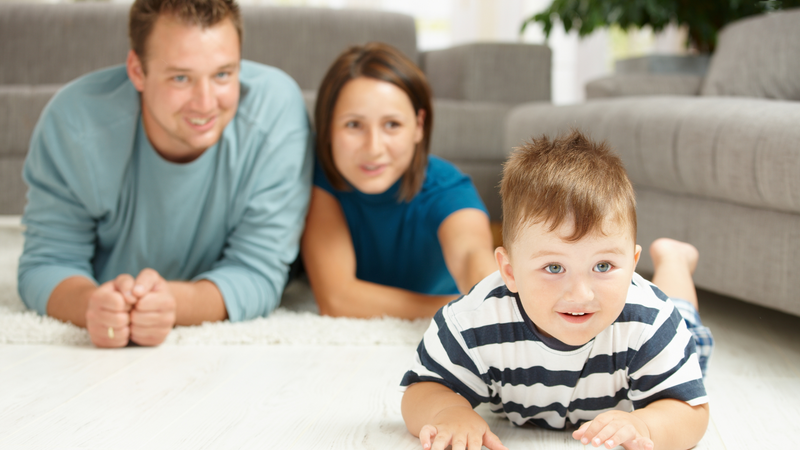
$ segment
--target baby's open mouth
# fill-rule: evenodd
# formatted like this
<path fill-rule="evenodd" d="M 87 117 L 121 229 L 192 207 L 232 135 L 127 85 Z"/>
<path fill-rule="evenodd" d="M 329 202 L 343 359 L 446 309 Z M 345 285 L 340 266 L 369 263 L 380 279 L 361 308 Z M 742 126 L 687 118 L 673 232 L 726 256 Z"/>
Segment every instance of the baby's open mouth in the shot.
<path fill-rule="evenodd" d="M 589 320 L 593 316 L 594 312 L 560 312 L 561 317 L 568 323 L 581 324 Z"/>

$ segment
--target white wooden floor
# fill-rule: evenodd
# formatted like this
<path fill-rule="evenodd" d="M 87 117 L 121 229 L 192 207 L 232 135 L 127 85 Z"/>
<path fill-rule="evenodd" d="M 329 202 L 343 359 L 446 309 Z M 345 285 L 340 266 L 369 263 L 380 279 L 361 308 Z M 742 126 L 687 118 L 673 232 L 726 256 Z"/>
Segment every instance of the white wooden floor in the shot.
<path fill-rule="evenodd" d="M 104 350 L 85 347 L 0 345 L 0 448 L 85 449 L 227 449 L 250 448 L 313 449 L 419 449 L 418 441 L 405 430 L 399 408 L 401 395 L 396 386 L 413 356 L 414 346 L 174 346 Z M 701 298 L 701 313 L 715 334 L 717 345 L 706 384 L 711 396 L 712 421 L 699 449 L 760 449 L 787 448 L 800 424 L 800 318 L 705 293 Z M 510 449 L 583 449 L 566 433 L 516 427 L 484 410 L 491 426 Z"/>

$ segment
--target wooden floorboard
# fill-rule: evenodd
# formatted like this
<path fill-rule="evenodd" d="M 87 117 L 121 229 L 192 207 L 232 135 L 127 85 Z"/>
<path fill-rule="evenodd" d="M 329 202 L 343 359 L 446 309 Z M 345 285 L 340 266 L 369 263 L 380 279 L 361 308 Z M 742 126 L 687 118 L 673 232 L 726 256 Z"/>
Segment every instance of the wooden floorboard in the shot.
<path fill-rule="evenodd" d="M 127 352 L 115 350 L 99 352 L 95 349 L 53 346 L 34 348 L 31 357 L 21 360 L 7 370 L 0 372 L 0 386 L 6 387 L 4 395 L 0 396 L 0 436 L 24 435 L 28 429 L 30 433 L 39 433 L 38 423 L 47 422 L 47 417 L 56 418 L 62 415 L 61 409 L 75 399 L 104 382 L 111 376 L 127 367 L 141 356 L 135 352 Z"/>

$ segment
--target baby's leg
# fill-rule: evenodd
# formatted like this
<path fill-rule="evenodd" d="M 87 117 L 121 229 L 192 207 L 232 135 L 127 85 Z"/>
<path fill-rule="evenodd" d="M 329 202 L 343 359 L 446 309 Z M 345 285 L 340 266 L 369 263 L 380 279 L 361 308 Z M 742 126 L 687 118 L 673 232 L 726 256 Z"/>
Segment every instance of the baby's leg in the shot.
<path fill-rule="evenodd" d="M 699 311 L 697 295 L 692 277 L 697 265 L 699 254 L 698 250 L 691 244 L 667 238 L 659 238 L 650 245 L 650 252 L 654 265 L 654 274 L 651 281 L 670 297 L 684 299 L 693 304 Z"/>
<path fill-rule="evenodd" d="M 666 294 L 672 298 L 694 338 L 700 367 L 705 378 L 708 362 L 714 346 L 713 336 L 708 328 L 703 325 L 697 312 L 698 304 L 697 296 L 692 277 L 698 261 L 699 253 L 693 245 L 686 243 L 666 238 L 660 238 L 653 242 L 650 248 L 650 252 L 654 263 L 654 273 L 652 282 Z M 682 299 L 694 305 L 695 311 L 691 310 L 689 306 L 676 299 Z"/>

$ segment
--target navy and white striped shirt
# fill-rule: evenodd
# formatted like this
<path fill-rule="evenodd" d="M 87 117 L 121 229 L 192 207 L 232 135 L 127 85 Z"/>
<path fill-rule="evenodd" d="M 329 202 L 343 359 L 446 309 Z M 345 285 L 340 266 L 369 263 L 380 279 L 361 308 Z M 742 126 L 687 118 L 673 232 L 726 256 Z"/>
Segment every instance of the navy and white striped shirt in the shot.
<path fill-rule="evenodd" d="M 546 429 L 562 429 L 591 420 L 601 413 L 612 410 L 633 411 L 662 398 L 679 399 L 693 406 L 708 402 L 693 338 L 680 315 L 666 295 L 638 274 L 634 274 L 623 311 L 617 319 L 590 342 L 578 347 L 569 346 L 539 333 L 525 313 L 517 295 L 507 289 L 499 273 L 495 272 L 475 286 L 469 294 L 447 305 L 438 311 L 418 348 L 414 366 L 405 375 L 401 383 L 404 388 L 416 382 L 431 381 L 441 383 L 464 397 L 474 406 L 488 402 L 492 410 L 505 415 L 515 424 L 531 423 Z"/>

